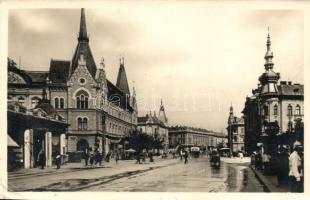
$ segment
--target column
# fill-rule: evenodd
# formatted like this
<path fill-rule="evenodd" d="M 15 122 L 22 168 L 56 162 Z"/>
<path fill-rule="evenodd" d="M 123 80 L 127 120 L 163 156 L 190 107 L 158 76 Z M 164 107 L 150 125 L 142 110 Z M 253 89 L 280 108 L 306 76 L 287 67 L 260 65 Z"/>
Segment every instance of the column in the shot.
<path fill-rule="evenodd" d="M 45 151 L 46 161 L 46 165 L 47 167 L 52 166 L 52 133 L 50 132 L 46 132 L 45 135 Z"/>
<path fill-rule="evenodd" d="M 31 146 L 32 138 L 32 129 L 26 129 L 24 133 L 24 168 L 29 168 L 31 167 L 33 162 L 32 155 L 31 156 L 32 152 L 32 144 Z"/>
<path fill-rule="evenodd" d="M 61 161 L 63 165 L 67 160 L 67 157 L 65 156 L 66 152 L 66 136 L 63 132 L 63 134 L 60 134 L 60 151 L 59 151 L 62 158 L 62 161 Z"/>

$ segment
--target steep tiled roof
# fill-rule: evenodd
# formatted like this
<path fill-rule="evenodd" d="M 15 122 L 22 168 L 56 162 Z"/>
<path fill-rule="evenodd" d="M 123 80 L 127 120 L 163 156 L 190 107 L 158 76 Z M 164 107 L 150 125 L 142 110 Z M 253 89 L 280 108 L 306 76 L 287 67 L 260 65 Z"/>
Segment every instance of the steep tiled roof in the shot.
<path fill-rule="evenodd" d="M 287 85 L 288 84 L 283 84 L 278 86 L 278 89 L 281 95 L 296 95 L 300 96 L 304 95 L 304 86 L 299 84 Z"/>
<path fill-rule="evenodd" d="M 46 81 L 47 75 L 48 77 L 48 72 L 46 71 L 25 71 L 31 78 L 32 79 L 32 83 L 45 83 Z"/>
<path fill-rule="evenodd" d="M 95 78 L 96 72 L 97 70 L 95 62 L 90 48 L 88 42 L 83 41 L 79 41 L 77 46 L 72 60 L 71 73 L 71 75 L 78 66 L 78 61 L 80 57 L 82 54 L 86 62 L 86 66 L 93 78 Z"/>
<path fill-rule="evenodd" d="M 125 63 L 121 63 L 119 69 L 116 85 L 120 90 L 127 94 L 130 94 L 129 85 L 128 87 L 128 82 L 125 69 L 124 64 Z"/>
<path fill-rule="evenodd" d="M 132 107 L 129 104 L 129 97 L 125 94 L 117 87 L 112 83 L 110 82 L 112 81 L 107 80 L 108 92 L 108 99 L 111 100 L 115 98 L 113 97 L 119 97 L 120 99 L 120 107 L 124 109 L 126 109 L 130 111 L 133 111 Z"/>
<path fill-rule="evenodd" d="M 52 59 L 50 63 L 49 80 L 53 83 L 65 83 L 67 82 L 68 74 L 69 76 L 70 61 L 53 60 Z"/>

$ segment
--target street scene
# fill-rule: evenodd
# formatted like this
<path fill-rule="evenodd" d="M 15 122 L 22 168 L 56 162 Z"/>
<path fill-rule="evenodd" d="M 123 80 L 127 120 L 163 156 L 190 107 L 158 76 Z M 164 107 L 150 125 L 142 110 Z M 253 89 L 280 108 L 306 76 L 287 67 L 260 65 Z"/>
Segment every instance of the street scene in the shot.
<path fill-rule="evenodd" d="M 212 168 L 209 164 L 208 157 L 196 158 L 191 158 L 188 164 L 184 165 L 184 161 L 170 157 L 164 159 L 156 158 L 154 164 L 147 161 L 142 164 L 138 164 L 134 161 L 120 161 L 117 163 L 107 163 L 102 166 L 94 168 L 86 168 L 78 164 L 72 164 L 64 165 L 62 170 L 45 172 L 35 171 L 31 173 L 17 174 L 9 176 L 10 184 L 10 188 L 14 191 L 115 191 L 119 192 L 123 191 L 142 192 L 152 191 L 157 192 L 181 192 L 185 190 L 191 192 L 261 192 L 266 191 L 263 186 L 255 177 L 255 175 L 248 165 L 240 165 L 223 163 L 220 168 Z"/>
<path fill-rule="evenodd" d="M 112 3 L 99 8 L 59 9 L 9 9 L 7 73 L 8 78 L 7 109 L 7 192 L 76 192 L 80 191 L 105 192 L 282 192 L 304 193 L 304 87 L 303 82 L 304 16 L 301 10 L 247 10 L 213 9 L 188 2 L 181 2 L 177 5 L 168 3 L 164 6 L 152 3 L 141 6 L 125 3 L 121 5 Z M 279 23 L 278 18 L 286 19 Z M 290 30 L 282 29 L 290 26 Z"/>

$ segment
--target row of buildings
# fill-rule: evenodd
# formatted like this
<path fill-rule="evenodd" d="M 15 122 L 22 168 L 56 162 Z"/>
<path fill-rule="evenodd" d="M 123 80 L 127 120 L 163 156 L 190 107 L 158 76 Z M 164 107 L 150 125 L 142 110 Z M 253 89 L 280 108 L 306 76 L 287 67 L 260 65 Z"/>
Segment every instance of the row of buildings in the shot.
<path fill-rule="evenodd" d="M 37 158 L 40 151 L 44 150 L 46 157 L 46 165 L 51 167 L 56 152 L 68 156 L 69 161 L 79 161 L 86 148 L 97 150 L 104 155 L 114 151 L 123 152 L 126 148 L 126 142 L 123 138 L 136 131 L 164 139 L 164 150 L 169 149 L 169 132 L 168 121 L 162 101 L 158 113 L 150 113 L 142 117 L 138 117 L 138 110 L 135 89 L 130 90 L 125 69 L 124 58 L 120 59 L 119 70 L 115 85 L 106 76 L 104 58 L 98 66 L 94 59 L 89 43 L 89 38 L 86 25 L 85 10 L 81 9 L 80 27 L 75 51 L 71 60 L 63 60 L 51 59 L 49 71 L 33 71 L 21 70 L 12 59 L 8 59 L 8 155 L 8 163 L 12 168 L 17 162 L 26 168 L 35 167 L 37 163 Z M 195 144 L 187 140 L 178 140 L 179 144 L 190 145 Z"/>
<path fill-rule="evenodd" d="M 243 117 L 239 119 L 234 118 L 231 109 L 227 128 L 233 151 L 237 148 L 234 143 L 236 135 L 240 137 L 244 138 L 244 148 L 242 150 L 248 154 L 258 151 L 262 153 L 270 155 L 272 161 L 277 153 L 280 146 L 283 146 L 290 149 L 295 141 L 300 141 L 303 145 L 303 136 L 304 132 L 303 128 L 304 114 L 304 85 L 297 83 L 293 83 L 290 81 L 280 81 L 280 73 L 274 72 L 273 53 L 271 50 L 271 40 L 268 32 L 267 41 L 267 50 L 265 56 L 265 62 L 264 66 L 265 70 L 259 77 L 259 83 L 257 87 L 252 90 L 252 95 L 246 99 L 243 111 Z"/>

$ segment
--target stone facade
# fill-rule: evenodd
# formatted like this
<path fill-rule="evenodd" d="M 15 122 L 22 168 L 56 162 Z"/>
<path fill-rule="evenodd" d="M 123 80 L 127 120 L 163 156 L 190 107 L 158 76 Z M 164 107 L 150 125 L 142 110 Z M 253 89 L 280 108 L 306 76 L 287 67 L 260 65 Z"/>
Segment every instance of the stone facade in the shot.
<path fill-rule="evenodd" d="M 122 83 L 115 85 L 106 78 L 104 59 L 100 61 L 98 68 L 90 50 L 88 34 L 86 28 L 86 20 L 84 8 L 81 11 L 81 20 L 77 46 L 72 61 L 51 59 L 49 71 L 44 71 L 40 72 L 20 70 L 11 66 L 8 70 L 9 84 L 8 101 L 15 100 L 29 109 L 34 108 L 39 101 L 43 96 L 43 90 L 46 90 L 46 97 L 57 112 L 70 126 L 66 129 L 66 136 L 67 140 L 66 151 L 73 159 L 81 159 L 81 153 L 89 146 L 93 149 L 98 149 L 101 153 L 105 154 L 111 151 L 119 151 L 123 150 L 123 145 L 119 143 L 124 136 L 129 133 L 136 130 L 137 126 L 137 109 L 136 94 L 134 89 L 132 95 L 130 93 L 124 63 L 124 58 L 120 61 L 119 72 L 117 82 Z M 26 87 L 22 82 L 27 82 L 32 87 Z"/>
<path fill-rule="evenodd" d="M 171 126 L 173 127 L 169 127 L 169 148 L 173 149 L 180 145 L 187 147 L 191 147 L 196 146 L 200 147 L 203 149 L 209 149 L 215 147 L 220 144 L 224 144 L 227 142 L 227 138 L 224 134 L 206 130 L 204 129 L 190 127 L 180 126 Z"/>
<path fill-rule="evenodd" d="M 273 54 L 271 51 L 271 41 L 268 33 L 267 42 L 267 51 L 265 55 L 265 71 L 259 78 L 259 83 L 257 88 L 252 90 L 252 96 L 246 98 L 245 106 L 243 112 L 245 120 L 245 136 L 246 152 L 251 153 L 254 151 L 260 150 L 270 155 L 275 155 L 280 145 L 287 145 L 289 148 L 295 140 L 303 140 L 303 134 L 298 136 L 293 132 L 297 123 L 303 123 L 304 117 L 304 89 L 303 85 L 280 80 L 280 73 L 274 72 Z"/>
<path fill-rule="evenodd" d="M 138 117 L 138 131 L 142 133 L 145 133 L 152 136 L 156 138 L 157 137 L 164 141 L 163 143 L 164 145 L 164 149 L 163 149 L 165 152 L 168 148 L 169 143 L 168 130 L 168 119 L 166 116 L 164 106 L 163 107 L 163 103 L 161 100 L 161 105 L 158 114 L 158 118 L 155 111 L 154 111 L 153 115 L 151 111 L 150 112 L 150 113 L 142 117 Z"/>
<path fill-rule="evenodd" d="M 235 116 L 234 117 L 233 108 L 231 105 L 230 110 L 230 114 L 229 114 L 227 130 L 228 136 L 228 145 L 231 150 L 231 153 L 236 154 L 239 152 L 244 152 L 244 120 L 243 118 L 239 118 Z"/>

